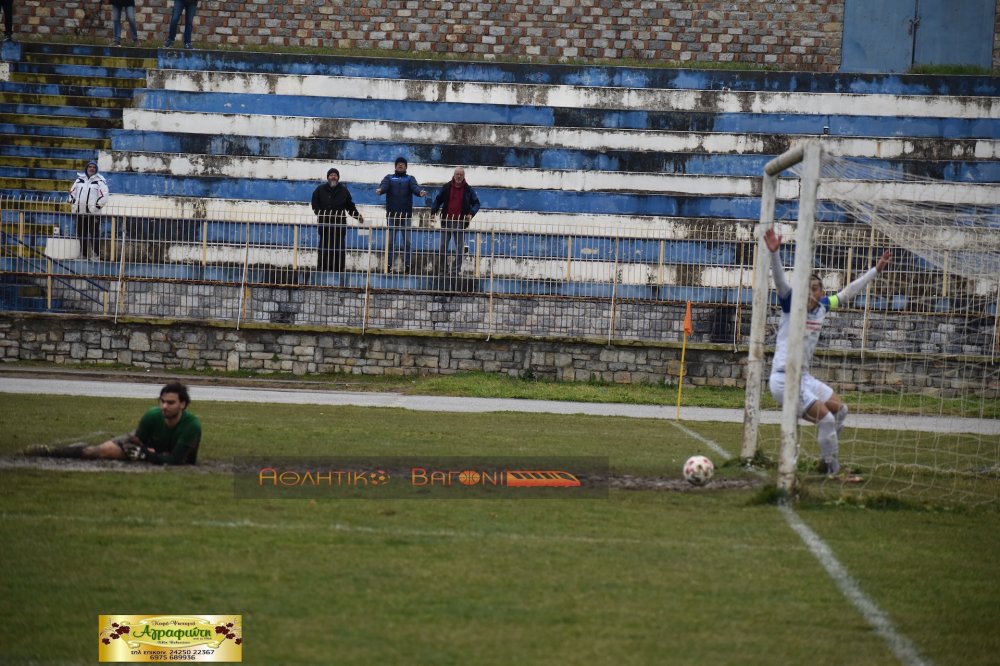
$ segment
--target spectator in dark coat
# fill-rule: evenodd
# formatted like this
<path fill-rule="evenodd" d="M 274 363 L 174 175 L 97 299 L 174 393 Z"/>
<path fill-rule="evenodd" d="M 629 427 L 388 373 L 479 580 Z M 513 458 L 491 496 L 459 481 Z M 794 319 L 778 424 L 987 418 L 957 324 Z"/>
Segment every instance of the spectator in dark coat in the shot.
<path fill-rule="evenodd" d="M 328 271 L 343 272 L 345 268 L 345 238 L 348 213 L 363 225 L 364 219 L 358 210 L 347 187 L 341 183 L 339 171 L 334 167 L 327 171 L 327 182 L 317 187 L 312 196 L 312 208 L 317 217 L 319 237 L 318 260 L 318 271 Z"/>
<path fill-rule="evenodd" d="M 388 247 L 388 269 L 393 270 L 395 243 L 397 234 L 402 234 L 403 252 L 403 267 L 396 266 L 395 271 L 412 272 L 411 228 L 412 224 L 412 196 L 426 197 L 426 191 L 421 189 L 415 177 L 407 174 L 408 163 L 404 157 L 398 157 L 395 162 L 395 172 L 384 177 L 375 195 L 386 194 L 386 202 L 388 233 L 387 243 Z"/>

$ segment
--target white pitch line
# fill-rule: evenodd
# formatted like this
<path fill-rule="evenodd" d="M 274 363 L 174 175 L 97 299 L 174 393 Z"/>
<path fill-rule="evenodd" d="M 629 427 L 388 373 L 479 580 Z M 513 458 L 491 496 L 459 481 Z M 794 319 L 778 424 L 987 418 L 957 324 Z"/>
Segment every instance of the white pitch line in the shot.
<path fill-rule="evenodd" d="M 858 584 L 836 557 L 830 547 L 812 530 L 802 520 L 789 505 L 781 503 L 779 509 L 792 530 L 796 532 L 846 598 L 855 606 L 864 618 L 876 631 L 899 661 L 906 666 L 929 666 L 930 662 L 921 657 L 914 644 L 905 636 L 896 630 L 888 614 L 881 610 L 871 598 L 863 592 Z M 671 421 L 672 425 L 718 452 L 724 459 L 729 460 L 732 456 L 717 443 L 687 428 L 676 421 Z"/>
<path fill-rule="evenodd" d="M 732 457 L 722 446 L 710 439 L 705 437 L 694 431 L 686 427 L 676 420 L 669 422 L 674 426 L 689 436 L 701 442 L 710 448 L 726 461 L 730 460 Z"/>
<path fill-rule="evenodd" d="M 871 598 L 863 592 L 858 584 L 836 557 L 829 546 L 787 505 L 779 505 L 779 509 L 793 531 L 797 533 L 836 584 L 843 594 L 859 611 L 865 619 L 876 631 L 899 661 L 906 666 L 918 666 L 932 663 L 921 657 L 914 644 L 905 636 L 896 630 L 888 614 L 881 610 Z"/>

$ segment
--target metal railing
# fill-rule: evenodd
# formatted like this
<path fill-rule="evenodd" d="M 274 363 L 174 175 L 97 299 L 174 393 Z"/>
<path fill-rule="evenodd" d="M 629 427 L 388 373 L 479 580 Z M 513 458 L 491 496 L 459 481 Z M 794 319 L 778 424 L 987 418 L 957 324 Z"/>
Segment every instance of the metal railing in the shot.
<path fill-rule="evenodd" d="M 71 213 L 63 201 L 0 198 L 0 277 L 7 286 L 18 281 L 44 288 L 54 311 L 91 313 L 96 315 L 214 320 L 342 328 L 662 341 L 681 340 L 684 304 L 694 303 L 697 340 L 740 344 L 750 318 L 751 278 L 755 253 L 751 223 L 731 220 L 643 219 L 610 222 L 598 216 L 504 217 L 503 223 L 474 221 L 456 234 L 419 210 L 408 227 L 388 226 L 383 210 L 364 208 L 365 225 L 350 219 L 321 225 L 306 205 L 279 206 L 229 201 L 178 200 L 161 205 L 124 205 L 113 202 L 92 222 Z M 841 224 L 821 227 L 816 260 L 831 292 L 854 277 L 885 242 L 865 226 Z M 951 309 L 918 265 L 906 270 L 902 261 L 869 299 L 856 305 L 866 323 L 873 308 L 946 314 Z M 977 307 L 988 311 L 990 294 Z M 80 237 L 89 228 L 96 229 L 93 238 Z M 953 302 L 961 289 L 951 283 Z M 9 298 L 0 305 L 14 310 Z"/>

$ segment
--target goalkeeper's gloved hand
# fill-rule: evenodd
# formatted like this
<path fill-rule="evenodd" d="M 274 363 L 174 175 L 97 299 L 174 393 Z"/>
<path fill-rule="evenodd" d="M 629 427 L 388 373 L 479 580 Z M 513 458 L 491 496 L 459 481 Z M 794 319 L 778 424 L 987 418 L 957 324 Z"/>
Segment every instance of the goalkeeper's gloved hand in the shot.
<path fill-rule="evenodd" d="M 149 449 L 142 445 L 136 445 L 132 444 L 130 445 L 126 445 L 125 452 L 130 461 L 144 461 L 148 456 Z"/>

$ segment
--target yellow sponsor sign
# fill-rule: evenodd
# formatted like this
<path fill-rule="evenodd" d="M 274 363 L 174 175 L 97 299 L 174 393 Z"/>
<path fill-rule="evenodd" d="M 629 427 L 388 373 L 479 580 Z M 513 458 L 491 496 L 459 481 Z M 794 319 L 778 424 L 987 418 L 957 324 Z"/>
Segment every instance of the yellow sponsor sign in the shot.
<path fill-rule="evenodd" d="M 243 627 L 241 615 L 99 615 L 99 662 L 242 662 Z"/>

